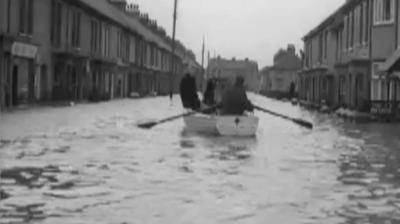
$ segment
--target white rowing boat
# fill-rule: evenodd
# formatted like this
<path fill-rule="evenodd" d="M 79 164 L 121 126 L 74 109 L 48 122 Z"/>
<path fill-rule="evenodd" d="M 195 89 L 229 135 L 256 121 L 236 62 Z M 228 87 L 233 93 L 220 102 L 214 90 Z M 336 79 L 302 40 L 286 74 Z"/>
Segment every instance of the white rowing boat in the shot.
<path fill-rule="evenodd" d="M 233 116 L 205 115 L 207 114 L 196 114 L 191 116 L 183 117 L 187 132 L 188 131 L 206 133 L 218 134 L 224 136 L 241 136 L 246 137 L 251 136 L 255 136 L 258 128 L 259 118 L 253 115 Z"/>

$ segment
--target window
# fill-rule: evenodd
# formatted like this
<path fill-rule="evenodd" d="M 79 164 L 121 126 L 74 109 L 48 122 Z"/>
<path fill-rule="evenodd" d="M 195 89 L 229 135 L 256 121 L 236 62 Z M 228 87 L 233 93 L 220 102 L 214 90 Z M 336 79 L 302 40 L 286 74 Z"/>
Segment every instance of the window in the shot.
<path fill-rule="evenodd" d="M 369 18 L 368 7 L 367 1 L 365 1 L 362 6 L 363 10 L 362 19 L 362 42 L 367 43 L 369 38 L 369 26 L 368 22 Z"/>
<path fill-rule="evenodd" d="M 338 29 L 336 33 L 337 37 L 336 38 L 336 58 L 337 62 L 340 62 L 343 43 L 343 27 L 342 27 Z"/>
<path fill-rule="evenodd" d="M 130 53 L 130 40 L 128 35 L 126 33 L 124 37 L 125 42 L 125 46 L 124 51 L 125 49 L 125 55 L 124 59 L 127 61 L 129 61 Z"/>
<path fill-rule="evenodd" d="M 152 66 L 153 66 L 153 61 L 154 57 L 153 46 L 150 45 L 149 48 L 150 56 L 149 61 L 149 65 Z"/>
<path fill-rule="evenodd" d="M 355 18 L 354 20 L 355 16 L 353 15 L 355 15 L 354 11 L 351 11 L 349 15 L 350 19 L 349 24 L 349 33 L 350 31 L 349 42 L 350 42 L 349 44 L 350 46 L 348 47 L 353 48 L 354 44 L 354 34 L 355 26 L 354 28 L 355 22 Z"/>
<path fill-rule="evenodd" d="M 91 23 L 91 52 L 95 54 L 99 53 L 100 49 L 101 37 L 101 31 L 99 22 L 92 20 Z"/>
<path fill-rule="evenodd" d="M 20 30 L 19 30 L 21 34 L 33 35 L 33 0 L 20 0 L 20 18 L 19 16 L 20 22 Z"/>
<path fill-rule="evenodd" d="M 70 32 L 70 11 L 68 7 L 65 8 L 66 17 L 65 22 L 66 20 L 65 38 L 67 43 L 71 43 Z"/>
<path fill-rule="evenodd" d="M 122 59 L 128 59 L 129 57 L 129 42 L 127 34 L 120 30 L 117 34 L 118 41 L 117 42 L 117 56 Z"/>
<path fill-rule="evenodd" d="M 305 43 L 305 63 L 306 67 L 309 67 L 309 54 L 310 56 L 309 48 L 309 44 L 307 43 Z"/>
<path fill-rule="evenodd" d="M 394 22 L 395 8 L 395 1 L 393 0 L 374 0 L 374 25 L 389 24 Z"/>
<path fill-rule="evenodd" d="M 154 63 L 153 64 L 155 68 L 157 65 L 158 52 L 156 47 L 154 47 Z"/>
<path fill-rule="evenodd" d="M 103 26 L 104 30 L 103 35 L 104 33 L 103 39 L 102 37 L 103 43 L 102 47 L 103 51 L 103 56 L 106 57 L 110 57 L 110 27 L 108 25 L 104 25 L 106 26 Z"/>
<path fill-rule="evenodd" d="M 364 34 L 363 30 L 365 29 L 364 26 L 365 22 L 364 24 L 365 11 L 363 5 L 363 3 L 360 7 L 359 5 L 359 16 L 358 14 L 359 22 L 359 28 L 358 43 L 361 45 L 363 42 L 363 32 Z"/>
<path fill-rule="evenodd" d="M 72 17 L 72 29 L 71 33 L 72 37 L 71 36 L 72 42 L 72 46 L 76 48 L 79 48 L 80 46 L 80 13 L 78 12 L 73 12 Z"/>
<path fill-rule="evenodd" d="M 345 41 L 344 48 L 346 51 L 349 47 L 349 32 L 348 19 L 349 21 L 347 14 L 344 18 L 344 39 Z"/>
<path fill-rule="evenodd" d="M 129 37 L 129 58 L 128 58 L 130 62 L 136 62 L 136 54 L 135 56 L 136 48 L 136 41 L 135 36 L 131 34 Z"/>
<path fill-rule="evenodd" d="M 121 57 L 121 31 L 118 31 L 117 34 L 117 57 Z"/>
<path fill-rule="evenodd" d="M 52 3 L 52 23 L 51 30 L 52 28 L 51 35 L 51 39 L 53 46 L 59 47 L 61 43 L 61 35 L 62 29 L 61 31 L 62 15 L 62 6 L 60 2 L 58 1 L 53 0 Z"/>
<path fill-rule="evenodd" d="M 325 33 L 324 36 L 324 59 L 327 59 L 328 43 L 328 30 L 327 30 L 323 33 Z"/>

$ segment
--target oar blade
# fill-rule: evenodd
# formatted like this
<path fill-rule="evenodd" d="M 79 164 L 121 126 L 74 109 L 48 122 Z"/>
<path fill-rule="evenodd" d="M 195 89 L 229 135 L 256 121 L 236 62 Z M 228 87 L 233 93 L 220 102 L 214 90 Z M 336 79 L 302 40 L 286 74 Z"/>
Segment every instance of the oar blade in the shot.
<path fill-rule="evenodd" d="M 140 128 L 145 129 L 150 129 L 157 125 L 159 123 L 155 122 L 148 122 L 146 123 L 136 125 Z"/>
<path fill-rule="evenodd" d="M 310 122 L 304 120 L 298 119 L 294 119 L 293 121 L 298 124 L 304 127 L 309 129 L 313 129 L 313 124 Z"/>

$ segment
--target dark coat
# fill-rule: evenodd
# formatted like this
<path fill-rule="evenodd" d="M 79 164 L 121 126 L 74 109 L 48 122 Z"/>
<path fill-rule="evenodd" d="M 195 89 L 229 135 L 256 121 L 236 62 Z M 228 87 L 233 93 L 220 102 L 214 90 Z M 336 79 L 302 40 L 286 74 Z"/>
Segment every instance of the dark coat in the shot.
<path fill-rule="evenodd" d="M 222 98 L 221 113 L 224 115 L 242 115 L 246 111 L 251 111 L 255 110 L 252 104 L 248 99 L 245 89 L 237 86 L 235 86 L 228 88 L 224 93 Z"/>
<path fill-rule="evenodd" d="M 211 106 L 216 104 L 215 99 L 215 85 L 213 81 L 211 80 L 209 80 L 207 84 L 207 87 L 203 97 L 203 100 L 204 104 Z"/>
<path fill-rule="evenodd" d="M 180 94 L 183 106 L 185 108 L 196 110 L 200 108 L 200 101 L 197 94 L 197 87 L 195 78 L 190 76 L 191 75 L 185 75 L 182 79 L 180 83 Z"/>

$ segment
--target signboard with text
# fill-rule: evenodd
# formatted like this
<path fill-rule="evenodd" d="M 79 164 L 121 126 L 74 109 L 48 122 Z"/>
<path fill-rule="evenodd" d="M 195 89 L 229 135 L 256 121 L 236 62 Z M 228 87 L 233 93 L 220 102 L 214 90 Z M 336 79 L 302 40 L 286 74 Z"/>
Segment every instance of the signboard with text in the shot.
<path fill-rule="evenodd" d="M 35 58 L 38 51 L 38 47 L 34 45 L 18 42 L 14 42 L 11 47 L 11 52 L 13 56 L 17 56 L 22 57 L 33 59 Z"/>

